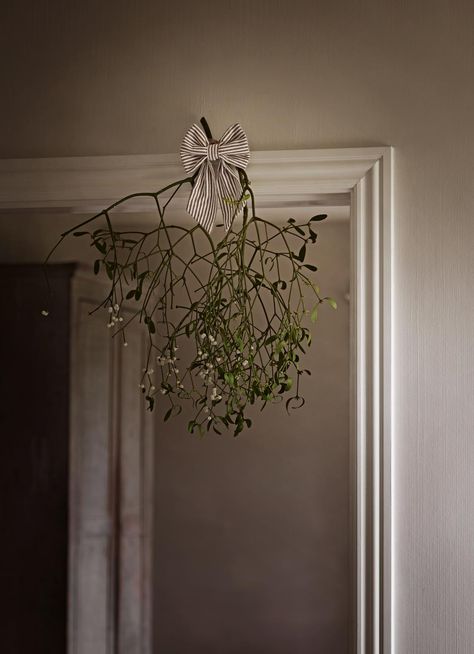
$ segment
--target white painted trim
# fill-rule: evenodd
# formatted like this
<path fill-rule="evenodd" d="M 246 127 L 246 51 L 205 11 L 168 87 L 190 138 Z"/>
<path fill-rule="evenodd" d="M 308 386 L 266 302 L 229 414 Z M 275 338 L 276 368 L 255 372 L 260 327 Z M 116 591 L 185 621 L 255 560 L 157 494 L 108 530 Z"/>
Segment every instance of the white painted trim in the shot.
<path fill-rule="evenodd" d="M 392 343 L 392 230 L 393 212 L 392 149 L 387 147 L 365 148 L 253 152 L 248 170 L 258 201 L 258 207 L 269 211 L 276 207 L 282 208 L 318 205 L 341 207 L 351 203 L 353 282 L 351 291 L 352 307 L 353 359 L 352 368 L 356 487 L 357 575 L 357 654 L 392 654 L 394 650 L 392 630 L 393 621 L 392 486 L 392 393 L 393 356 Z M 182 168 L 176 155 L 133 155 L 126 156 L 7 160 L 0 160 L 0 211 L 35 210 L 82 212 L 99 210 L 128 193 L 160 189 L 167 183 L 183 177 Z M 182 193 L 174 204 L 182 214 L 187 194 Z M 134 205 L 129 210 L 143 212 L 147 207 Z"/>
<path fill-rule="evenodd" d="M 77 157 L 32 159 L 0 159 L 0 211 L 40 209 L 83 213 L 102 209 L 118 198 L 135 192 L 157 190 L 169 183 L 186 176 L 177 155 L 130 155 L 122 156 Z M 362 148 L 358 149 L 275 151 L 252 152 L 248 172 L 261 208 L 309 203 L 320 197 L 319 204 L 325 204 L 325 195 L 330 195 L 335 206 L 348 205 L 347 196 L 382 154 L 384 148 Z M 126 204 L 127 211 L 144 211 L 155 207 L 146 201 L 136 201 Z M 185 189 L 172 204 L 179 210 L 184 207 L 188 193 Z"/>
<path fill-rule="evenodd" d="M 352 251 L 353 267 L 351 296 L 354 300 L 352 308 L 352 320 L 355 343 L 353 354 L 353 368 L 354 398 L 352 423 L 355 427 L 357 485 L 357 654 L 391 654 L 394 650 L 392 629 L 393 623 L 392 472 L 392 360 L 392 225 L 393 217 L 392 184 L 392 150 L 387 148 L 355 186 L 352 193 Z"/>

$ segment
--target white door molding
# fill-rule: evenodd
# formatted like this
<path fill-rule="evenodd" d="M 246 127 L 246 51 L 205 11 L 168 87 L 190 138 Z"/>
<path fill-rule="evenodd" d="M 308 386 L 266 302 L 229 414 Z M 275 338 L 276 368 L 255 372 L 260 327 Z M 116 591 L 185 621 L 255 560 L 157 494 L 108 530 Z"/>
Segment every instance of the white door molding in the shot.
<path fill-rule="evenodd" d="M 90 314 L 102 300 L 105 286 L 78 269 L 72 283 L 71 324 L 71 372 L 69 540 L 68 619 L 68 654 L 152 654 L 152 569 L 154 429 L 153 423 L 140 394 L 136 392 L 136 380 L 140 378 L 147 345 L 144 333 L 138 325 L 131 327 L 127 348 L 123 347 L 119 339 L 112 339 L 98 313 Z"/>
<path fill-rule="evenodd" d="M 101 210 L 119 198 L 134 192 L 155 190 L 186 176 L 178 157 L 174 155 L 139 155 L 22 159 L 0 159 L 0 211 L 35 210 L 83 213 Z M 352 149 L 261 151 L 252 152 L 248 172 L 258 199 L 259 209 L 271 209 L 325 203 L 335 206 L 348 205 L 348 196 L 374 163 L 387 152 L 387 148 L 360 148 Z M 121 211 L 140 212 L 157 209 L 154 204 L 142 199 L 122 206 Z M 188 192 L 184 190 L 173 200 L 173 208 L 180 212 L 185 205 Z"/>
<path fill-rule="evenodd" d="M 253 152 L 248 171 L 258 202 L 258 209 L 276 216 L 290 209 L 293 216 L 301 208 L 307 216 L 309 206 L 333 206 L 334 212 L 351 210 L 352 238 L 352 375 L 354 466 L 356 481 L 355 531 L 357 535 L 357 613 L 356 628 L 357 654 L 391 654 L 393 650 L 392 625 L 393 602 L 392 547 L 392 371 L 392 228 L 393 212 L 392 149 L 387 147 Z M 69 158 L 0 160 L 0 212 L 39 210 L 83 213 L 100 210 L 125 194 L 159 189 L 168 183 L 184 177 L 177 155 L 132 155 Z M 182 192 L 172 204 L 181 215 L 188 193 Z M 146 213 L 147 204 L 128 204 L 127 211 Z"/>
<path fill-rule="evenodd" d="M 394 651 L 393 636 L 393 589 L 392 470 L 393 406 L 392 285 L 393 245 L 392 234 L 393 208 L 392 149 L 384 148 L 377 159 L 352 189 L 351 229 L 352 237 L 352 342 L 354 346 L 352 354 L 352 426 L 355 430 L 357 506 L 356 513 L 357 547 L 357 654 L 390 654 Z"/>

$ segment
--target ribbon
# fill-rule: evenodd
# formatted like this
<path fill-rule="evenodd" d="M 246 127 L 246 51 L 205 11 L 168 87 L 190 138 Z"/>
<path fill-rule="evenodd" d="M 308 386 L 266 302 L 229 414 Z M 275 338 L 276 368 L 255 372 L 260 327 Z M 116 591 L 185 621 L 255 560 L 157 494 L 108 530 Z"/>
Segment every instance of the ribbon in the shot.
<path fill-rule="evenodd" d="M 246 169 L 249 159 L 249 149 L 247 137 L 240 125 L 236 123 L 227 129 L 219 141 L 209 141 L 203 129 L 194 123 L 185 135 L 181 149 L 181 157 L 184 168 L 188 174 L 192 175 L 199 170 L 187 205 L 187 211 L 209 234 L 214 226 L 218 204 L 222 212 L 225 230 L 229 230 L 234 216 L 238 214 L 243 206 L 241 200 L 242 188 L 237 168 Z"/>

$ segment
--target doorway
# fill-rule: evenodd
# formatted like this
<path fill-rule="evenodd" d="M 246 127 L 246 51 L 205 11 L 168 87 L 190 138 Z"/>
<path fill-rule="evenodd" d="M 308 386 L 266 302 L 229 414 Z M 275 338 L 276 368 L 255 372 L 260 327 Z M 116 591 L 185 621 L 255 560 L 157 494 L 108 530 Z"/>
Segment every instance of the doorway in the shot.
<path fill-rule="evenodd" d="M 281 211 L 288 217 L 287 208 L 309 207 L 316 198 L 327 197 L 326 204 L 337 204 L 336 198 L 347 195 L 350 200 L 350 317 L 351 333 L 350 390 L 350 423 L 355 494 L 353 515 L 355 540 L 352 547 L 354 580 L 352 602 L 355 613 L 352 623 L 351 645 L 358 654 L 388 654 L 392 647 L 392 515 L 391 511 L 392 481 L 391 471 L 392 405 L 392 230 L 393 212 L 392 150 L 386 147 L 341 149 L 253 152 L 249 172 L 260 206 L 277 218 Z M 180 167 L 175 155 L 132 155 L 124 157 L 93 157 L 78 161 L 73 158 L 3 161 L 0 179 L 2 221 L 6 226 L 4 260 L 11 256 L 8 244 L 22 242 L 22 260 L 39 261 L 62 223 L 66 227 L 78 221 L 70 213 L 89 213 L 128 193 L 151 186 L 158 188 L 180 175 Z M 121 218 L 122 226 L 146 215 L 146 207 L 136 206 L 133 215 L 124 214 Z M 21 220 L 11 220 L 11 212 L 20 210 L 28 214 Z M 154 576 L 148 575 L 143 579 L 148 588 L 154 585 Z M 262 423 L 262 443 L 270 437 Z M 25 240 L 25 234 L 39 234 L 41 238 Z M 181 213 L 185 201 L 178 198 L 177 211 Z M 281 524 L 275 518 L 269 526 L 277 530 Z M 232 479 L 232 488 L 239 488 L 239 479 Z M 150 542 L 147 556 L 154 551 L 155 544 Z M 74 252 L 64 254 L 66 261 L 74 257 Z M 146 631 L 153 618 L 147 613 Z M 116 631 L 117 624 L 113 622 L 106 627 Z M 279 488 L 281 502 L 287 497 Z M 143 646 L 151 652 L 151 641 Z M 276 576 L 271 567 L 268 578 Z M 314 464 L 314 479 L 318 471 Z M 30 228 L 25 230 L 26 218 Z"/>

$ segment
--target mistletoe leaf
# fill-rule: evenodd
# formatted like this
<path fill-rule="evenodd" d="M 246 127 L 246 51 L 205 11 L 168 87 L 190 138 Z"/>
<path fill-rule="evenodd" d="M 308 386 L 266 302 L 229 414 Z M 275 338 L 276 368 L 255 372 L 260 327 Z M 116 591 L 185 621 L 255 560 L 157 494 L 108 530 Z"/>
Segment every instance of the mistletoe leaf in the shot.
<path fill-rule="evenodd" d="M 95 240 L 94 239 L 93 244 L 100 253 L 105 255 L 107 250 L 107 247 L 104 241 L 102 240 Z"/>
<path fill-rule="evenodd" d="M 235 384 L 235 378 L 233 373 L 229 372 L 225 372 L 224 375 L 224 379 L 226 383 L 230 386 L 234 386 Z"/>
<path fill-rule="evenodd" d="M 306 244 L 303 244 L 298 254 L 297 259 L 301 262 L 303 262 L 305 258 L 306 254 Z"/>
<path fill-rule="evenodd" d="M 164 416 L 163 420 L 164 422 L 168 421 L 173 415 L 175 417 L 181 413 L 182 409 L 181 405 L 172 405 L 167 411 Z"/>
<path fill-rule="evenodd" d="M 154 334 L 156 332 L 156 328 L 154 323 L 152 319 L 149 317 L 148 316 L 145 320 L 146 325 L 147 323 L 148 330 L 150 334 Z"/>

